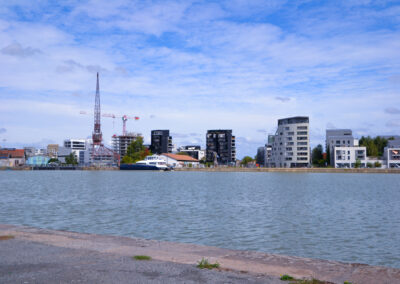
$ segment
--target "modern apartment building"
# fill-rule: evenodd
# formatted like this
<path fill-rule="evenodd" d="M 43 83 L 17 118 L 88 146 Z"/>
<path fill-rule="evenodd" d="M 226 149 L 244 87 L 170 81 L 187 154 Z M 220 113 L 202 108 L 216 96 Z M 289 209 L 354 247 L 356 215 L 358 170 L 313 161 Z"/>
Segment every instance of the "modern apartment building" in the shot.
<path fill-rule="evenodd" d="M 206 136 L 206 162 L 216 162 L 220 165 L 228 165 L 236 163 L 236 153 L 235 136 L 232 135 L 232 130 L 208 130 Z"/>
<path fill-rule="evenodd" d="M 333 155 L 333 166 L 336 168 L 354 168 L 357 162 L 359 163 L 359 167 L 363 168 L 367 166 L 367 154 L 366 147 L 352 146 L 334 146 Z"/>
<path fill-rule="evenodd" d="M 90 162 L 91 152 L 88 141 L 84 139 L 68 139 L 64 140 L 64 147 L 67 148 L 71 149 L 71 153 L 73 153 L 76 157 L 79 164 L 84 165 L 82 164 L 87 164 Z"/>
<path fill-rule="evenodd" d="M 391 137 L 388 137 L 388 143 L 387 147 L 384 148 L 384 152 L 383 157 L 384 157 L 385 167 L 390 168 L 400 168 L 400 136 L 395 136 Z"/>
<path fill-rule="evenodd" d="M 353 138 L 352 130 L 348 129 L 327 129 L 326 132 L 326 148 L 327 154 L 329 154 L 330 165 L 333 166 L 335 165 L 334 161 L 335 159 L 334 147 L 355 147 L 359 146 L 359 144 L 358 139 Z"/>
<path fill-rule="evenodd" d="M 172 149 L 173 147 L 172 142 L 172 138 L 169 134 L 169 130 L 152 130 L 151 133 L 151 140 L 150 151 L 154 154 L 172 153 Z"/>
<path fill-rule="evenodd" d="M 112 138 L 112 143 L 113 151 L 119 154 L 121 158 L 125 156 L 127 154 L 127 150 L 130 144 L 137 139 L 141 135 L 137 133 L 128 133 L 125 135 L 113 135 Z"/>
<path fill-rule="evenodd" d="M 310 163 L 309 124 L 309 118 L 305 116 L 298 116 L 294 117 L 284 118 L 278 120 L 278 127 L 274 137 L 268 137 L 272 144 L 271 158 L 267 166 L 274 167 L 283 167 L 287 168 L 308 167 Z"/>

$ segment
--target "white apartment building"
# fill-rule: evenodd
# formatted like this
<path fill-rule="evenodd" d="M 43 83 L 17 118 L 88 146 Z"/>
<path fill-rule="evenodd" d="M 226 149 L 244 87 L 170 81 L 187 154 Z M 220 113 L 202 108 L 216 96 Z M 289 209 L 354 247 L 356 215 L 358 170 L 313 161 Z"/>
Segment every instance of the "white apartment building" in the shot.
<path fill-rule="evenodd" d="M 71 149 L 71 153 L 72 153 L 76 156 L 77 160 L 80 165 L 87 164 L 90 162 L 90 158 L 91 154 L 90 153 L 90 149 L 89 145 L 90 145 L 89 141 L 88 141 L 84 139 L 67 139 L 65 140 L 64 141 L 64 147 L 70 149 Z"/>
<path fill-rule="evenodd" d="M 389 138 L 387 147 L 384 148 L 384 152 L 383 155 L 384 159 L 384 163 L 387 168 L 400 168 L 400 136 L 395 136 L 397 137 L 387 137 Z"/>
<path fill-rule="evenodd" d="M 352 130 L 348 129 L 330 129 L 326 130 L 326 148 L 328 153 L 330 157 L 330 166 L 334 166 L 335 155 L 334 148 L 335 147 L 355 147 L 359 146 L 359 144 L 358 139 L 355 139 L 352 134 Z"/>
<path fill-rule="evenodd" d="M 367 154 L 366 147 L 352 147 L 348 146 L 336 147 L 335 145 L 333 152 L 333 164 L 335 168 L 354 168 L 358 160 L 360 163 L 360 167 L 364 168 L 365 167 L 367 166 Z"/>
<path fill-rule="evenodd" d="M 296 117 L 284 118 L 278 120 L 278 128 L 271 142 L 272 146 L 270 161 L 267 163 L 269 167 L 283 167 L 287 168 L 304 167 L 308 167 L 310 163 L 309 124 L 309 117 L 298 116 Z"/>

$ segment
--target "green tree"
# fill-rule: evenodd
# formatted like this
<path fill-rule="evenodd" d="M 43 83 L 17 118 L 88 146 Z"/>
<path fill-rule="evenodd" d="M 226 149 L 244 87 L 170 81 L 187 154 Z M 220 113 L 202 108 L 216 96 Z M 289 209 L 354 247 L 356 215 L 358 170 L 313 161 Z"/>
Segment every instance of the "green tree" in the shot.
<path fill-rule="evenodd" d="M 360 159 L 356 159 L 356 161 L 354 165 L 354 168 L 360 168 L 361 167 L 361 163 Z"/>
<path fill-rule="evenodd" d="M 124 164 L 128 164 L 133 163 L 133 159 L 129 156 L 125 156 L 121 159 L 121 163 Z"/>
<path fill-rule="evenodd" d="M 134 163 L 140 160 L 143 160 L 146 156 L 151 155 L 151 153 L 143 144 L 143 137 L 139 136 L 138 138 L 133 141 L 132 142 L 128 147 L 127 150 L 127 156 L 131 158 L 131 160 L 127 160 L 130 161 L 132 160 L 132 163 Z M 127 157 L 126 160 L 128 159 Z"/>
<path fill-rule="evenodd" d="M 330 166 L 330 162 L 331 164 L 330 159 L 330 148 L 331 147 L 327 146 L 326 153 L 326 161 L 328 166 Z"/>
<path fill-rule="evenodd" d="M 69 154 L 69 155 L 65 157 L 65 160 L 66 164 L 74 165 L 78 164 L 78 162 L 76 156 L 72 153 Z"/>
<path fill-rule="evenodd" d="M 371 136 L 365 137 L 363 135 L 359 142 L 360 147 L 361 146 L 365 146 L 367 149 L 367 156 L 375 157 L 379 157 L 383 155 L 384 148 L 388 145 L 388 140 L 382 137 L 378 136 L 374 138 L 369 137 Z"/>
<path fill-rule="evenodd" d="M 57 163 L 60 161 L 56 158 L 52 158 L 47 162 L 50 163 Z"/>
<path fill-rule="evenodd" d="M 322 166 L 324 162 L 323 159 L 323 148 L 321 144 L 320 144 L 313 148 L 312 153 L 312 164 L 317 166 L 321 166 L 322 163 Z"/>
<path fill-rule="evenodd" d="M 377 168 L 379 168 L 383 165 L 379 162 L 377 160 L 374 164 L 374 166 Z"/>
<path fill-rule="evenodd" d="M 240 165 L 241 164 L 242 165 L 246 165 L 244 166 L 249 165 L 247 164 L 251 162 L 255 160 L 253 158 L 249 156 L 245 156 L 241 161 Z"/>

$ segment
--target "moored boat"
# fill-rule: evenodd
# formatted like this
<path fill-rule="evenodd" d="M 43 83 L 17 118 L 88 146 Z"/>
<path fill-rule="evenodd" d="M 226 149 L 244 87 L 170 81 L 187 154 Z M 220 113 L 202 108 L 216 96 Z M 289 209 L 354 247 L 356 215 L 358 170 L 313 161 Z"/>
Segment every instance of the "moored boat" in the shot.
<path fill-rule="evenodd" d="M 150 155 L 152 156 L 148 156 L 143 160 L 133 164 L 121 164 L 120 166 L 120 170 L 167 170 L 169 169 L 166 162 L 161 158 L 157 155 Z"/>

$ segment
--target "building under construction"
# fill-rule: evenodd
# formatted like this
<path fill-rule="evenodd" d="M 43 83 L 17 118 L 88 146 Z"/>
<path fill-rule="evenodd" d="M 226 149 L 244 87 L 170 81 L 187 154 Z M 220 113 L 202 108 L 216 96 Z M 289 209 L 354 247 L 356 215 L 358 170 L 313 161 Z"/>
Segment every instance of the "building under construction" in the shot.
<path fill-rule="evenodd" d="M 112 141 L 113 151 L 119 154 L 121 158 L 125 156 L 127 154 L 127 150 L 130 144 L 134 141 L 139 137 L 142 137 L 142 135 L 138 133 L 127 133 L 124 135 L 113 135 L 112 137 Z"/>
<path fill-rule="evenodd" d="M 99 74 L 97 72 L 96 94 L 95 97 L 94 123 L 94 130 L 92 134 L 92 138 L 93 142 L 92 146 L 90 149 L 90 164 L 97 166 L 110 166 L 115 165 L 119 163 L 120 157 L 117 153 L 108 148 L 103 145 L 102 140 L 101 123 L 100 119 L 101 115 L 100 104 L 99 78 Z"/>

